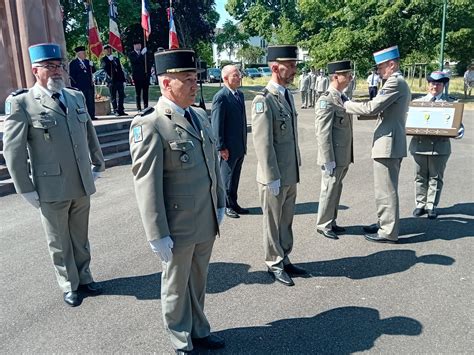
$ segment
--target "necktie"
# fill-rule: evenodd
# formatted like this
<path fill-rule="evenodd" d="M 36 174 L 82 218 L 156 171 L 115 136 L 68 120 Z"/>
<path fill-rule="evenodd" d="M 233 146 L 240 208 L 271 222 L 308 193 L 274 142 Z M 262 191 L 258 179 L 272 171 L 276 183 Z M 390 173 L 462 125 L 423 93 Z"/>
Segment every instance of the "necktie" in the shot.
<path fill-rule="evenodd" d="M 60 107 L 65 114 L 67 113 L 67 109 L 65 105 L 61 102 L 60 98 L 61 94 L 59 93 L 54 93 L 52 96 L 52 97 Z"/>
<path fill-rule="evenodd" d="M 341 94 L 341 98 L 343 103 L 349 100 L 347 96 L 343 94 Z"/>
<path fill-rule="evenodd" d="M 196 124 L 195 126 L 194 121 L 192 117 L 192 116 L 189 111 L 185 110 L 184 116 L 190 125 L 195 129 L 196 129 Z"/>
<path fill-rule="evenodd" d="M 371 85 L 372 86 L 374 86 L 374 74 L 372 74 Z"/>
<path fill-rule="evenodd" d="M 239 103 L 241 104 L 241 101 L 238 93 L 237 90 L 234 94 L 234 96 Z"/>
<path fill-rule="evenodd" d="M 430 100 L 431 102 L 435 102 L 436 101 L 436 97 L 433 96 Z"/>
<path fill-rule="evenodd" d="M 291 110 L 293 111 L 292 105 L 290 100 L 289 93 L 287 89 L 285 89 L 285 93 L 284 95 L 287 102 L 290 107 Z"/>

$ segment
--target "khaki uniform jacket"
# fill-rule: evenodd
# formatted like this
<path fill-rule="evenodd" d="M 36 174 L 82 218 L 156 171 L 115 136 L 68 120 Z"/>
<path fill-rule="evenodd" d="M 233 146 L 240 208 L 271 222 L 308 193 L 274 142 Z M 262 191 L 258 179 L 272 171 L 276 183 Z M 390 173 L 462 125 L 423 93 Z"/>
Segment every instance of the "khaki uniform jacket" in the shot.
<path fill-rule="evenodd" d="M 374 133 L 372 151 L 372 158 L 399 158 L 406 157 L 407 153 L 405 126 L 409 104 L 411 99 L 411 93 L 409 88 L 401 73 L 398 72 L 391 75 L 387 80 L 377 96 L 371 101 L 360 103 L 349 101 L 345 103 L 346 111 L 351 114 L 362 115 L 379 115 Z"/>
<path fill-rule="evenodd" d="M 409 148 L 410 154 L 433 155 L 451 155 L 451 145 L 450 138 L 446 137 L 430 136 L 413 136 L 410 142 Z M 436 102 L 453 102 L 454 100 L 448 96 L 443 94 Z M 415 100 L 413 101 L 430 101 L 432 96 L 430 94 Z"/>
<path fill-rule="evenodd" d="M 130 132 L 130 143 L 132 159 L 132 170 L 138 205 L 148 240 L 153 240 L 170 235 L 176 245 L 187 245 L 208 241 L 218 233 L 217 220 L 217 209 L 225 207 L 225 193 L 220 175 L 217 153 L 209 121 L 205 112 L 200 109 L 190 108 L 202 129 L 198 131 L 193 128 L 183 116 L 179 114 L 165 101 L 160 99 L 154 109 L 149 109 L 133 119 Z"/>
<path fill-rule="evenodd" d="M 316 79 L 316 84 L 315 84 L 317 93 L 318 92 L 325 92 L 327 89 L 329 84 L 329 80 L 327 76 L 323 75 L 318 75 Z"/>
<path fill-rule="evenodd" d="M 299 83 L 299 91 L 303 92 L 304 91 L 308 91 L 310 87 L 311 78 L 310 77 L 308 74 L 303 74 L 300 76 Z"/>
<path fill-rule="evenodd" d="M 346 113 L 341 96 L 340 92 L 330 85 L 328 91 L 321 95 L 316 105 L 316 119 L 315 124 L 318 147 L 318 153 L 317 164 L 322 165 L 335 160 L 337 166 L 347 166 L 354 161 L 353 154 L 353 139 L 352 116 Z"/>
<path fill-rule="evenodd" d="M 273 85 L 268 84 L 262 93 L 257 94 L 254 99 L 252 105 L 252 131 L 254 144 L 258 163 L 257 168 L 257 182 L 265 185 L 273 181 L 280 179 L 281 185 L 292 185 L 299 182 L 299 167 L 301 164 L 301 158 L 298 143 L 297 120 L 297 115 L 294 103 L 293 97 L 290 93 L 291 107 L 286 100 Z"/>
<path fill-rule="evenodd" d="M 81 92 L 73 89 L 63 89 L 62 93 L 68 110 L 67 116 L 57 103 L 39 88 L 35 86 L 27 92 L 9 96 L 6 101 L 7 115 L 5 120 L 4 145 L 4 155 L 17 192 L 22 193 L 37 191 L 41 201 L 48 202 L 69 200 L 92 194 L 96 191 L 91 171 L 91 163 L 95 172 L 105 170 L 105 163 L 97 136 L 86 108 L 85 98 Z M 31 162 L 32 179 L 29 175 L 27 159 Z"/>

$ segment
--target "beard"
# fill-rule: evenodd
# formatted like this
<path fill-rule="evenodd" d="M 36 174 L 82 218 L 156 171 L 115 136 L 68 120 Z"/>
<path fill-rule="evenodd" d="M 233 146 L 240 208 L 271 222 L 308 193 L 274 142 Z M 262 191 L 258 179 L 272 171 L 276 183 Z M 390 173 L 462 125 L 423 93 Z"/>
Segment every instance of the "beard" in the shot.
<path fill-rule="evenodd" d="M 65 86 L 64 79 L 63 81 L 62 77 L 55 78 L 49 77 L 47 83 L 47 89 L 55 93 L 59 93 Z"/>

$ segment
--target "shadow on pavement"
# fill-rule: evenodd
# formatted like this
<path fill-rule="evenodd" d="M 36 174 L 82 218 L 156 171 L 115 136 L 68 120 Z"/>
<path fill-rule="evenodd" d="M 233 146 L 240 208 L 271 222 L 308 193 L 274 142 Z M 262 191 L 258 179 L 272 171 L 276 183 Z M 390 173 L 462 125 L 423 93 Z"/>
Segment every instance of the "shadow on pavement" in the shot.
<path fill-rule="evenodd" d="M 295 206 L 295 215 L 312 214 L 316 214 L 318 211 L 318 202 L 307 202 L 303 203 L 297 203 Z M 251 215 L 262 215 L 262 209 L 259 207 L 250 207 L 249 210 Z M 345 210 L 349 209 L 349 206 L 339 205 L 337 210 Z"/>
<path fill-rule="evenodd" d="M 385 250 L 365 256 L 350 257 L 324 261 L 302 263 L 296 264 L 305 269 L 314 277 L 344 277 L 356 280 L 364 279 L 398 273 L 409 270 L 412 267 L 419 263 L 448 266 L 454 263 L 455 259 L 445 255 L 433 254 L 425 255 L 417 257 L 415 251 L 409 250 Z"/>
<path fill-rule="evenodd" d="M 344 277 L 357 280 L 403 272 L 419 263 L 448 266 L 453 264 L 456 260 L 447 256 L 436 254 L 425 255 L 417 257 L 415 252 L 411 250 L 389 250 L 375 253 L 367 256 L 343 258 L 339 259 L 315 262 L 299 263 L 298 266 L 302 267 L 308 271 L 308 277 Z M 209 265 L 207 288 L 207 293 L 221 293 L 243 284 L 247 285 L 258 284 L 271 284 L 275 282 L 266 271 L 260 270 L 249 272 L 251 265 L 239 263 L 214 262 Z M 139 300 L 160 299 L 161 281 L 161 273 L 118 278 L 100 282 L 103 289 L 103 295 L 113 295 L 132 296 Z"/>
<path fill-rule="evenodd" d="M 378 310 L 371 308 L 350 306 L 332 309 L 308 318 L 298 318 L 284 319 L 269 323 L 263 326 L 228 329 L 215 333 L 226 340 L 226 348 L 218 353 L 283 354 L 348 354 L 371 349 L 378 338 L 384 334 L 391 335 L 417 336 L 421 334 L 423 327 L 421 323 L 415 319 L 407 317 L 399 316 L 381 319 Z"/>

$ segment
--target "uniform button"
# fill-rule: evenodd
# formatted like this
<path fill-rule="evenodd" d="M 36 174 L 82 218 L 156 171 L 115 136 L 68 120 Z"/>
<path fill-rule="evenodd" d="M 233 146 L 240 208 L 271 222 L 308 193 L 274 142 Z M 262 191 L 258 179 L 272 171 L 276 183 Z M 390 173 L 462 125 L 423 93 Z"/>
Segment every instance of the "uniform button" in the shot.
<path fill-rule="evenodd" d="M 173 207 L 175 209 L 179 208 L 178 207 L 178 204 L 174 204 Z"/>
<path fill-rule="evenodd" d="M 76 148 L 78 148 L 78 145 L 76 144 L 73 146 Z"/>
<path fill-rule="evenodd" d="M 43 175 L 47 175 L 47 172 L 45 171 L 43 171 Z"/>

